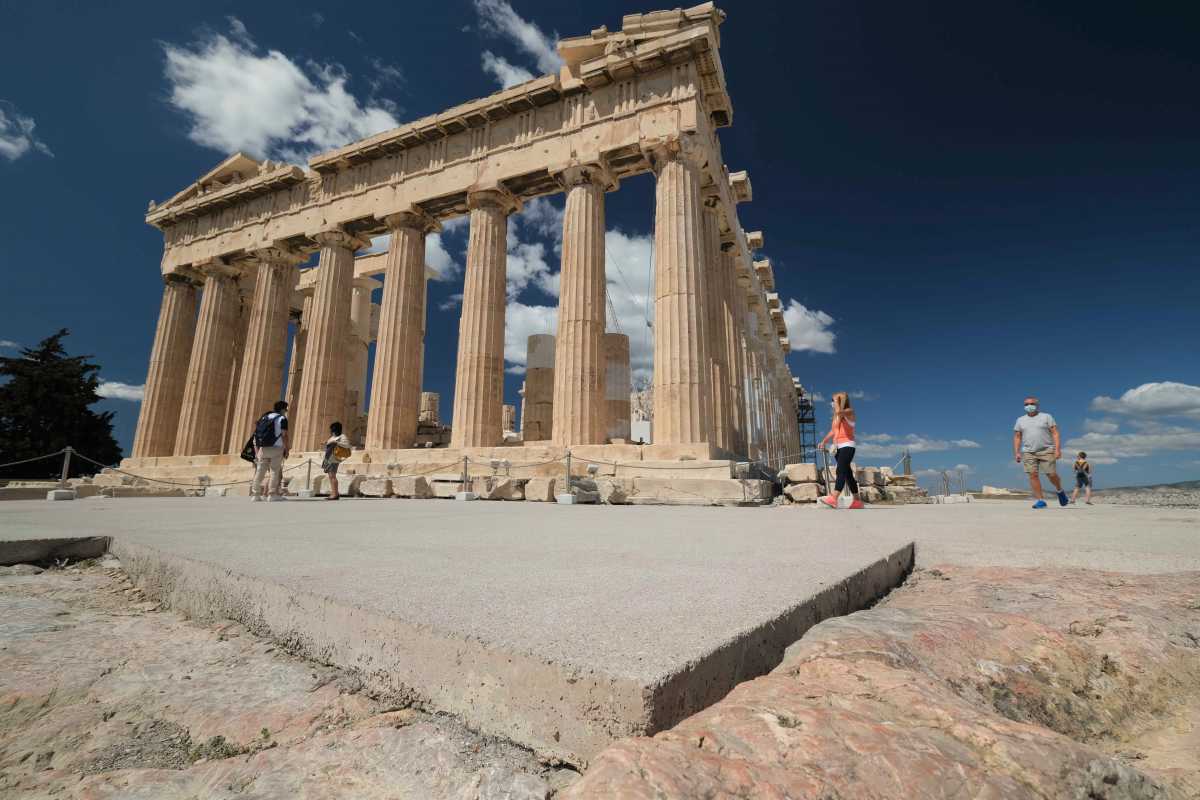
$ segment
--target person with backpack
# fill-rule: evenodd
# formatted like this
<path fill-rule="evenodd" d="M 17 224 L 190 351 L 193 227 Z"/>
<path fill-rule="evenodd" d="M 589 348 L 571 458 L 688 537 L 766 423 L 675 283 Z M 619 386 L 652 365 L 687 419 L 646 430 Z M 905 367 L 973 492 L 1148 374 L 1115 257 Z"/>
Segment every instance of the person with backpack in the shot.
<path fill-rule="evenodd" d="M 283 461 L 289 456 L 288 433 L 288 421 L 285 413 L 288 407 L 287 402 L 279 401 L 274 404 L 273 410 L 264 414 L 258 421 L 252 438 L 255 457 L 256 471 L 250 490 L 252 502 L 262 501 L 262 483 L 270 474 L 269 501 L 281 501 L 285 499 L 281 492 Z"/>
<path fill-rule="evenodd" d="M 337 474 L 339 464 L 351 455 L 351 441 L 344 435 L 342 423 L 335 421 L 330 426 L 331 435 L 325 444 L 325 453 L 322 465 L 322 470 L 329 480 L 330 488 L 330 494 L 325 498 L 329 500 L 336 500 L 340 498 Z"/>

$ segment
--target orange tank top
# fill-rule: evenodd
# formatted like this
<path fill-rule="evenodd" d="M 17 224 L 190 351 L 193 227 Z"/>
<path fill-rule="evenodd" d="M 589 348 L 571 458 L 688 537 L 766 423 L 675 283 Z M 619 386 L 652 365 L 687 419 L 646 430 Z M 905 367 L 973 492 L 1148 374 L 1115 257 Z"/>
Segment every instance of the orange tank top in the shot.
<path fill-rule="evenodd" d="M 835 419 L 833 424 L 834 438 L 835 445 L 839 445 L 843 443 L 853 442 L 855 438 L 855 423 L 843 417 L 844 418 Z"/>

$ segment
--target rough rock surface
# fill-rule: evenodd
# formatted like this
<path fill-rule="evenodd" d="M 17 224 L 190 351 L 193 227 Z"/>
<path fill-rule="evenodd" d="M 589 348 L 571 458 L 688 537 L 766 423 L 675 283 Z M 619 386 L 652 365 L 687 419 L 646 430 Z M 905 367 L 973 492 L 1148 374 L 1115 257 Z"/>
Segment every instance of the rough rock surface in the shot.
<path fill-rule="evenodd" d="M 423 476 L 400 476 L 392 479 L 392 491 L 395 496 L 406 498 L 425 499 L 433 497 L 434 493 L 427 479 Z"/>
<path fill-rule="evenodd" d="M 192 623 L 145 600 L 119 569 L 92 567 L 0 578 L 0 797 L 70 797 L 84 799 L 182 800 L 186 798 L 426 798 L 543 800 L 573 772 L 545 770 L 529 753 L 506 742 L 472 733 L 452 718 L 407 708 L 388 698 L 367 697 L 352 677 L 292 656 L 231 622 L 208 625 Z"/>
<path fill-rule="evenodd" d="M 358 491 L 361 496 L 368 497 L 389 497 L 393 494 L 392 481 L 390 478 L 371 477 L 364 480 L 358 485 Z"/>
<path fill-rule="evenodd" d="M 557 478 L 535 477 L 529 480 L 525 486 L 525 492 L 526 500 L 537 502 L 555 502 L 555 491 L 557 484 Z"/>
<path fill-rule="evenodd" d="M 821 494 L 820 487 L 814 483 L 794 483 L 784 488 L 784 493 L 794 502 L 802 503 L 809 502 L 815 502 Z"/>
<path fill-rule="evenodd" d="M 921 571 L 875 609 L 822 622 L 791 647 L 773 673 L 740 685 L 723 700 L 653 738 L 624 739 L 605 751 L 563 796 L 570 798 L 979 798 L 1111 799 L 1200 798 L 1200 589 L 1200 573 L 1146 576 L 1074 570 L 945 567 Z"/>

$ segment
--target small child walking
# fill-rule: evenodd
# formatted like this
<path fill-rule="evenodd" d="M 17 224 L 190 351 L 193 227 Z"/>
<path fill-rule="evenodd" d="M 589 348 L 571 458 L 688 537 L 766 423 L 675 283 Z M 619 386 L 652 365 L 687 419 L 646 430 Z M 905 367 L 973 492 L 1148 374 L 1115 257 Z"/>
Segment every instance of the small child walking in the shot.
<path fill-rule="evenodd" d="M 322 470 L 329 480 L 330 493 L 325 500 L 336 500 L 340 498 L 337 473 L 340 462 L 349 457 L 351 453 L 351 444 L 348 438 L 343 433 L 343 425 L 335 420 L 330 426 L 331 435 L 325 444 L 325 453 L 322 465 Z"/>
<path fill-rule="evenodd" d="M 1091 499 L 1092 495 L 1092 467 L 1088 461 L 1086 452 L 1080 450 L 1073 465 L 1076 479 L 1076 486 L 1071 497 L 1071 502 L 1076 504 L 1080 489 L 1085 489 L 1085 504 L 1092 505 Z"/>

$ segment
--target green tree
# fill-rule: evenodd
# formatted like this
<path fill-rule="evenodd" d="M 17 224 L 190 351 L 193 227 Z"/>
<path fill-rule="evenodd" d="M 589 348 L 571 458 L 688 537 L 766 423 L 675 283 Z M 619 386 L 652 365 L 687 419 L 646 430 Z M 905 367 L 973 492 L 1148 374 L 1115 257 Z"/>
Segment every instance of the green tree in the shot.
<path fill-rule="evenodd" d="M 60 450 L 67 445 L 105 464 L 113 464 L 121 458 L 121 451 L 112 433 L 112 412 L 96 413 L 89 408 L 100 399 L 97 393 L 99 366 L 88 361 L 91 356 L 67 356 L 61 342 L 70 333 L 65 327 L 32 348 L 24 348 L 18 358 L 0 357 L 0 464 L 26 459 Z M 61 473 L 61 459 L 46 459 L 0 469 L 0 478 L 33 478 L 58 477 Z M 72 458 L 71 476 L 95 472 L 97 468 L 77 458 Z"/>

